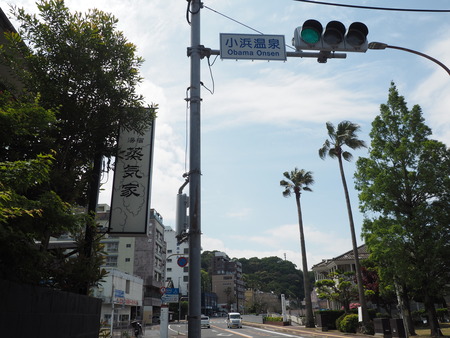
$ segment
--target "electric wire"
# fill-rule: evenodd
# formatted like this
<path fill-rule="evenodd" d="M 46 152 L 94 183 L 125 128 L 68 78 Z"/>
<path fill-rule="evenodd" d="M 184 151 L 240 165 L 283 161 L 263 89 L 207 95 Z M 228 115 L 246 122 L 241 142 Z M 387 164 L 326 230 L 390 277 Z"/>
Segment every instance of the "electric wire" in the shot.
<path fill-rule="evenodd" d="M 226 18 L 239 24 L 243 26 L 260 34 L 264 34 L 264 33 L 253 28 L 247 25 L 232 18 L 211 8 L 205 5 L 204 4 L 204 8 L 206 8 Z"/>
<path fill-rule="evenodd" d="M 362 9 L 380 10 L 391 11 L 395 11 L 416 12 L 434 12 L 441 13 L 450 12 L 450 10 L 445 9 L 441 10 L 437 9 L 438 10 L 430 9 L 417 9 L 395 8 L 380 7 L 368 6 L 353 5 L 345 4 L 341 4 L 325 2 L 320 1 L 304 0 L 293 0 L 295 1 L 313 4 L 327 5 L 332 6 L 344 7 Z"/>
<path fill-rule="evenodd" d="M 245 24 L 224 14 L 217 11 L 205 5 L 203 7 L 230 20 L 243 26 L 259 34 L 264 35 L 264 33 Z M 285 44 L 286 47 L 291 49 L 295 50 L 295 48 L 287 44 Z M 214 64 L 215 60 L 213 63 Z"/>

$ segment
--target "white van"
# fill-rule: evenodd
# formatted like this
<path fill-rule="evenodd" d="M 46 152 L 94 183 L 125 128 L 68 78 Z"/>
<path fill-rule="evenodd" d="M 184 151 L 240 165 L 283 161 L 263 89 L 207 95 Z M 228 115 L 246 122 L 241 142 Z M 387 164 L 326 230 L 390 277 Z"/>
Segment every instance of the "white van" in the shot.
<path fill-rule="evenodd" d="M 228 312 L 226 323 L 227 321 L 227 327 L 230 328 L 236 327 L 237 328 L 242 328 L 242 319 L 240 313 L 234 312 L 230 312 L 229 314 Z"/>

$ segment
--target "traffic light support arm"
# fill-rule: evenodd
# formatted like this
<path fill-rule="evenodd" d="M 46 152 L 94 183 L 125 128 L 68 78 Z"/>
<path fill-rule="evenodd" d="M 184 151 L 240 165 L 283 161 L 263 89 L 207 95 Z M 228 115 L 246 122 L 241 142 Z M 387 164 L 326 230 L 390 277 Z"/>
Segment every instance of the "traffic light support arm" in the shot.
<path fill-rule="evenodd" d="M 450 75 L 450 69 L 443 64 L 443 63 L 436 59 L 426 54 L 410 49 L 404 47 L 394 46 L 379 42 L 370 42 L 368 48 L 374 50 L 379 49 L 377 50 L 389 48 L 400 50 L 412 53 L 426 58 L 434 62 L 440 66 Z"/>
<path fill-rule="evenodd" d="M 402 47 L 387 45 L 386 48 L 396 49 L 405 51 L 416 54 L 420 56 L 424 57 L 434 62 L 439 65 L 450 75 L 450 69 L 443 64 L 443 63 L 432 57 L 428 55 L 417 51 Z"/>

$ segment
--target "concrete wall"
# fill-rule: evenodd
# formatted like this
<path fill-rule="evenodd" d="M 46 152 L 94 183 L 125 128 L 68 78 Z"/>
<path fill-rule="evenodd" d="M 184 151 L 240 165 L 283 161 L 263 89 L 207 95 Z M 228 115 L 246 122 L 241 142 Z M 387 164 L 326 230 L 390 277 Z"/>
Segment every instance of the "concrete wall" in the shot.
<path fill-rule="evenodd" d="M 46 338 L 98 338 L 100 323 L 101 300 L 96 298 L 34 286 L 18 284 L 7 281 L 0 280 L 0 288 L 2 295 L 2 305 L 0 309 L 0 331 L 2 337 L 23 337 Z"/>

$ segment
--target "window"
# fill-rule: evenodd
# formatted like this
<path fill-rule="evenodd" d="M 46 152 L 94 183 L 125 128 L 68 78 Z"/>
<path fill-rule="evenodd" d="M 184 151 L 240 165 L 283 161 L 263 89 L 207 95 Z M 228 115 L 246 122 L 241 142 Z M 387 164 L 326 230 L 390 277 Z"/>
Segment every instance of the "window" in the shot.
<path fill-rule="evenodd" d="M 172 268 L 167 268 L 167 272 L 171 272 L 172 270 Z"/>
<path fill-rule="evenodd" d="M 184 254 L 188 254 L 189 252 L 189 248 L 184 248 Z"/>
<path fill-rule="evenodd" d="M 121 322 L 128 322 L 129 320 L 129 316 L 128 314 L 124 315 L 123 314 L 119 316 L 121 317 L 119 317 Z"/>
<path fill-rule="evenodd" d="M 127 249 L 128 248 L 131 248 L 131 244 L 126 244 Z"/>
<path fill-rule="evenodd" d="M 109 252 L 118 252 L 119 243 L 117 242 L 111 242 L 107 243 L 106 247 L 106 251 Z"/>
<path fill-rule="evenodd" d="M 117 256 L 107 256 L 106 259 L 105 265 L 108 266 L 113 267 L 117 267 Z"/>
<path fill-rule="evenodd" d="M 189 276 L 183 276 L 183 282 L 188 282 L 189 280 Z"/>
<path fill-rule="evenodd" d="M 166 251 L 169 253 L 172 253 L 172 250 L 170 249 Z"/>
<path fill-rule="evenodd" d="M 189 270 L 189 268 L 188 267 L 184 267 L 183 270 L 183 272 L 188 272 Z"/>
<path fill-rule="evenodd" d="M 130 284 L 131 284 L 130 280 L 126 280 L 126 284 L 125 293 L 129 294 L 130 292 Z"/>
<path fill-rule="evenodd" d="M 130 262 L 132 260 L 129 258 L 125 258 L 125 262 Z"/>

